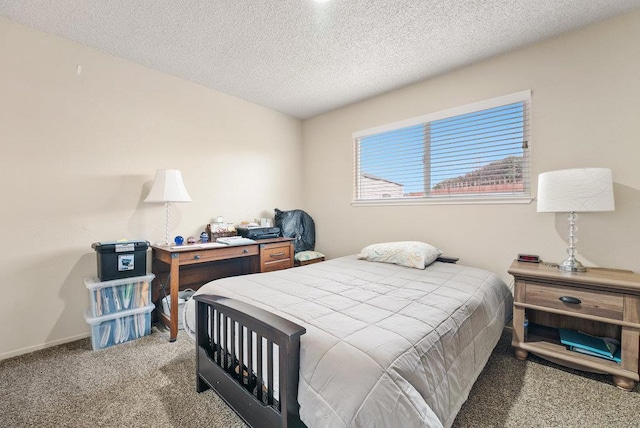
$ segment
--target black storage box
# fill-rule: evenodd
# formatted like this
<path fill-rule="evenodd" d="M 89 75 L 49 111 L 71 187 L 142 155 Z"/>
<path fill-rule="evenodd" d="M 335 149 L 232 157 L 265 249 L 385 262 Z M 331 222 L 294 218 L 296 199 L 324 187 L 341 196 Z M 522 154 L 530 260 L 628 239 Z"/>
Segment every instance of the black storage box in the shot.
<path fill-rule="evenodd" d="M 92 244 L 92 248 L 97 252 L 97 276 L 102 281 L 106 281 L 124 278 L 142 276 L 146 275 L 146 264 L 147 260 L 146 253 L 150 243 L 146 241 L 113 241 L 111 242 L 97 242 Z"/>

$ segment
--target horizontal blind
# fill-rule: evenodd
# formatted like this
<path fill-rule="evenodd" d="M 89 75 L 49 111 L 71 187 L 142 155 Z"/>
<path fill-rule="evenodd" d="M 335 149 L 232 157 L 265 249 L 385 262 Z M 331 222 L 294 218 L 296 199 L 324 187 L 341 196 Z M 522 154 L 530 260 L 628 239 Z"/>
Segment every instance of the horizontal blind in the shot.
<path fill-rule="evenodd" d="M 425 122 L 412 124 L 358 137 L 355 141 L 355 200 L 373 200 L 470 197 L 525 196 L 530 194 L 529 139 L 529 100 L 524 100 Z"/>

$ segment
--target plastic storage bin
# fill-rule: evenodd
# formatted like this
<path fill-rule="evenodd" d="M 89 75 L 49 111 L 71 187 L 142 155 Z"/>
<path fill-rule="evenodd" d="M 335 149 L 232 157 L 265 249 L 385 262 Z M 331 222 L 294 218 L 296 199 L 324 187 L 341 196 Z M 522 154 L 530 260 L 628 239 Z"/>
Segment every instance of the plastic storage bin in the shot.
<path fill-rule="evenodd" d="M 99 317 L 92 317 L 89 310 L 85 310 L 85 319 L 87 323 L 91 325 L 91 338 L 93 351 L 98 350 L 139 338 L 151 334 L 151 313 L 155 306 L 151 304 L 144 307 L 129 310 Z"/>
<path fill-rule="evenodd" d="M 89 289 L 91 306 L 89 314 L 93 317 L 98 317 L 132 309 L 144 307 L 151 303 L 151 283 L 156 275 L 150 274 L 148 275 L 101 282 L 98 277 L 84 278 L 84 284 Z"/>
<path fill-rule="evenodd" d="M 92 248 L 97 252 L 97 276 L 103 281 L 140 276 L 146 274 L 147 250 L 150 244 L 146 241 L 112 241 L 108 242 L 96 242 L 92 244 Z"/>

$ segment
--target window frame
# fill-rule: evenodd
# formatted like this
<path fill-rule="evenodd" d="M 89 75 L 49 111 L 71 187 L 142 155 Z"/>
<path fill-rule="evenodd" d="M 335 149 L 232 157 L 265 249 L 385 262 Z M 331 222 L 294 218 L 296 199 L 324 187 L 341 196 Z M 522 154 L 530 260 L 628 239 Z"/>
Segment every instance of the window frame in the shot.
<path fill-rule="evenodd" d="M 432 113 L 379 126 L 352 133 L 353 149 L 353 183 L 352 206 L 399 205 L 436 205 L 459 204 L 524 204 L 529 203 L 533 200 L 532 189 L 531 160 L 531 89 L 515 93 Z M 498 194 L 494 193 L 466 195 L 447 195 L 375 199 L 358 199 L 358 181 L 361 174 L 359 170 L 359 148 L 358 139 L 365 137 L 413 126 L 430 123 L 436 121 L 503 106 L 524 101 L 525 115 L 525 138 L 526 146 L 523 150 L 523 159 L 526 164 L 528 172 L 528 180 L 524 182 L 524 188 L 521 194 Z M 425 169 L 431 169 L 429 164 Z"/>

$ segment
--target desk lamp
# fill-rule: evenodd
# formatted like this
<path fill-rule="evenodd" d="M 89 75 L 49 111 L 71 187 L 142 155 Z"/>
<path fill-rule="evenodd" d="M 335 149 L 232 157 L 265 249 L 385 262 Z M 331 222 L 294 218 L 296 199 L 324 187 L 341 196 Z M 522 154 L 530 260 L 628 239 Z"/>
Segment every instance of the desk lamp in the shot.
<path fill-rule="evenodd" d="M 187 192 L 183 182 L 182 176 L 180 170 L 168 169 L 162 169 L 156 171 L 154 182 L 150 191 L 144 202 L 151 203 L 164 203 L 166 210 L 165 240 L 159 244 L 166 246 L 170 245 L 169 236 L 170 212 L 170 204 L 173 202 L 191 202 L 192 200 Z"/>
<path fill-rule="evenodd" d="M 539 175 L 538 182 L 537 212 L 569 212 L 569 237 L 568 258 L 557 267 L 562 270 L 572 272 L 585 272 L 586 268 L 575 258 L 575 245 L 577 241 L 575 237 L 577 212 L 597 212 L 614 210 L 614 201 L 612 177 L 612 170 L 605 168 L 578 168 L 546 172 Z"/>

